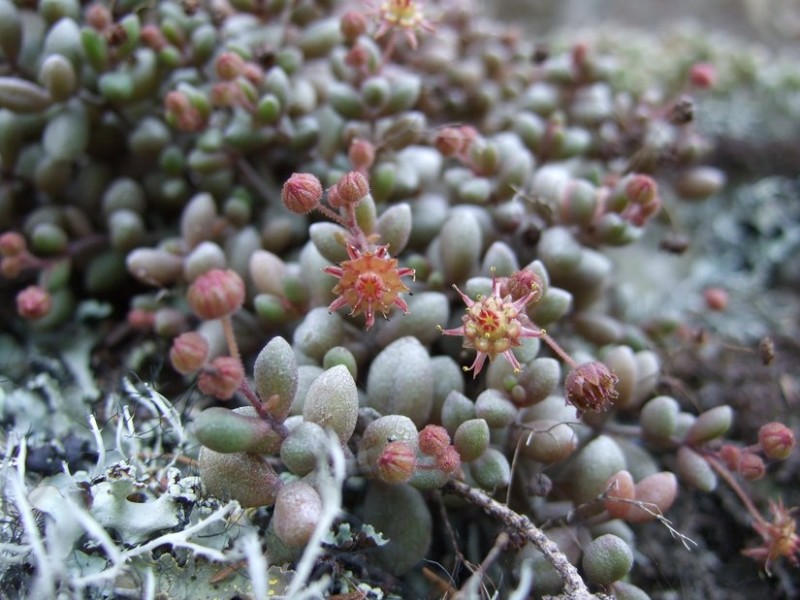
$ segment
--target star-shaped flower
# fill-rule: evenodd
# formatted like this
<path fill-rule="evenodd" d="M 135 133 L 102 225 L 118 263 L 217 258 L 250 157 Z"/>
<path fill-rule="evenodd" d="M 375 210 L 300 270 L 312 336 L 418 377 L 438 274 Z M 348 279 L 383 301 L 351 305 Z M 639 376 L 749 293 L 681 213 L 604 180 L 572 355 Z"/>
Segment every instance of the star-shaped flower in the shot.
<path fill-rule="evenodd" d="M 399 268 L 397 259 L 390 257 L 387 246 L 378 246 L 375 251 L 361 250 L 348 243 L 347 250 L 350 260 L 342 261 L 339 266 L 331 266 L 324 269 L 326 273 L 338 277 L 339 281 L 332 291 L 339 296 L 327 308 L 332 312 L 348 304 L 351 308 L 351 316 L 366 314 L 366 329 L 371 328 L 374 323 L 376 310 L 386 316 L 394 306 L 408 313 L 408 305 L 399 295 L 410 290 L 400 279 L 406 276 L 414 277 L 414 268 Z"/>
<path fill-rule="evenodd" d="M 512 349 L 521 345 L 521 339 L 528 337 L 541 337 L 545 332 L 533 326 L 525 312 L 527 304 L 542 293 L 540 288 L 532 286 L 527 293 L 513 300 L 511 295 L 501 296 L 501 280 L 493 278 L 491 295 L 484 297 L 479 296 L 476 300 L 471 299 L 456 286 L 453 286 L 467 306 L 466 313 L 462 318 L 463 326 L 445 330 L 440 328 L 441 334 L 465 337 L 463 347 L 477 350 L 477 355 L 471 366 L 464 370 L 472 370 L 474 378 L 481 370 L 487 357 L 491 360 L 502 354 L 518 372 L 521 367 Z"/>

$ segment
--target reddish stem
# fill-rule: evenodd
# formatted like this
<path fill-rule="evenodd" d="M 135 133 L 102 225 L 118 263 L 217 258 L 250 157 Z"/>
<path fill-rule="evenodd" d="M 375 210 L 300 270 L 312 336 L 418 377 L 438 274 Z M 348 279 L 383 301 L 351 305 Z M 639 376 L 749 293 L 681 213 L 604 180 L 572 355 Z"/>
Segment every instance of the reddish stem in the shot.
<path fill-rule="evenodd" d="M 707 453 L 700 454 L 712 468 L 728 485 L 736 494 L 756 522 L 765 527 L 769 525 L 757 509 L 749 497 L 736 480 L 728 469 L 713 456 Z"/>
<path fill-rule="evenodd" d="M 541 337 L 554 352 L 569 366 L 574 370 L 578 366 L 574 359 L 550 336 L 542 329 L 540 327 L 541 333 Z"/>

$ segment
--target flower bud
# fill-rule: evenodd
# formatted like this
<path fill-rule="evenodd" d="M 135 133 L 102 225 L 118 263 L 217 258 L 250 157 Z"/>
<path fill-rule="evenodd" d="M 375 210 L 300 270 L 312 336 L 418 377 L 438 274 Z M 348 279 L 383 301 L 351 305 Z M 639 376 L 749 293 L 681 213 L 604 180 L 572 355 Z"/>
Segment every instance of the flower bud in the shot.
<path fill-rule="evenodd" d="M 711 287 L 704 290 L 703 295 L 706 305 L 710 310 L 717 311 L 723 311 L 727 308 L 729 299 L 726 290 L 718 287 Z"/>
<path fill-rule="evenodd" d="M 19 276 L 25 266 L 25 262 L 22 256 L 18 255 L 19 256 L 9 256 L 3 257 L 0 261 L 0 275 L 8 279 L 14 279 Z"/>
<path fill-rule="evenodd" d="M 390 442 L 386 445 L 377 461 L 377 474 L 379 479 L 384 482 L 394 484 L 403 483 L 409 480 L 414 473 L 416 466 L 416 453 L 412 445 L 405 441 L 400 440 Z"/>
<path fill-rule="evenodd" d="M 778 460 L 784 460 L 790 455 L 795 445 L 795 438 L 792 430 L 783 424 L 778 422 L 770 422 L 761 427 L 758 434 L 759 444 L 768 458 Z"/>
<path fill-rule="evenodd" d="M 234 52 L 223 52 L 217 59 L 215 65 L 215 70 L 218 77 L 224 81 L 232 81 L 244 73 L 245 63 L 244 59 L 238 54 Z"/>
<path fill-rule="evenodd" d="M 170 361 L 175 370 L 184 375 L 188 375 L 197 371 L 204 365 L 209 353 L 209 345 L 207 341 L 203 336 L 196 332 L 186 332 L 175 338 L 169 353 Z"/>
<path fill-rule="evenodd" d="M 111 25 L 113 18 L 110 9 L 102 4 L 98 2 L 92 4 L 87 7 L 84 17 L 88 24 L 99 31 L 102 31 Z"/>
<path fill-rule="evenodd" d="M 245 285 L 241 277 L 233 270 L 213 269 L 198 276 L 187 291 L 187 301 L 194 312 L 201 318 L 207 320 L 220 318 L 234 313 L 242 306 L 245 296 Z"/>
<path fill-rule="evenodd" d="M 167 39 L 160 28 L 154 24 L 147 24 L 142 27 L 140 35 L 142 43 L 149 48 L 158 52 L 159 52 L 169 45 Z"/>
<path fill-rule="evenodd" d="M 206 125 L 207 120 L 200 110 L 192 105 L 189 98 L 185 92 L 177 90 L 173 90 L 166 95 L 164 101 L 168 120 L 176 126 L 180 131 L 189 133 L 201 131 Z"/>
<path fill-rule="evenodd" d="M 39 286 L 31 285 L 18 293 L 16 299 L 17 312 L 21 317 L 31 320 L 35 320 L 43 317 L 49 313 L 52 306 L 52 297 L 46 290 Z"/>
<path fill-rule="evenodd" d="M 348 152 L 348 157 L 354 169 L 359 172 L 366 173 L 370 168 L 374 162 L 376 153 L 374 145 L 370 141 L 359 139 L 354 139 L 351 143 Z"/>
<path fill-rule="evenodd" d="M 461 151 L 464 144 L 464 137 L 460 129 L 456 127 L 444 127 L 438 131 L 434 140 L 434 147 L 445 157 L 451 157 L 457 155 Z"/>
<path fill-rule="evenodd" d="M 738 472 L 740 461 L 741 463 L 742 451 L 737 446 L 730 444 L 725 444 L 718 450 L 718 457 L 730 471 Z"/>
<path fill-rule="evenodd" d="M 741 455 L 738 466 L 738 471 L 742 476 L 744 478 L 750 481 L 754 481 L 763 478 L 766 472 L 766 467 L 762 458 L 753 452 L 743 452 Z"/>
<path fill-rule="evenodd" d="M 461 457 L 460 455 L 454 446 L 449 446 L 444 449 L 444 451 L 436 457 L 436 467 L 445 473 L 451 474 L 456 472 L 461 467 Z"/>
<path fill-rule="evenodd" d="M 579 413 L 589 410 L 597 412 L 601 412 L 609 408 L 618 395 L 615 386 L 618 378 L 602 363 L 595 361 L 579 365 L 568 373 L 565 383 L 565 391 L 568 403 L 576 407 Z"/>
<path fill-rule="evenodd" d="M 701 89 L 708 89 L 714 86 L 717 78 L 717 74 L 714 65 L 707 63 L 696 63 L 689 69 L 689 81 L 692 86 Z"/>
<path fill-rule="evenodd" d="M 228 400 L 232 398 L 244 379 L 244 370 L 240 359 L 229 356 L 220 356 L 213 360 L 210 365 L 203 370 L 198 379 L 198 388 L 204 393 L 222 400 Z"/>
<path fill-rule="evenodd" d="M 284 184 L 282 190 L 282 200 L 287 209 L 297 214 L 305 214 L 311 211 L 317 207 L 323 196 L 323 192 L 321 184 L 316 176 L 306 173 L 294 173 Z"/>
<path fill-rule="evenodd" d="M 436 457 L 443 453 L 450 444 L 451 440 L 447 430 L 442 426 L 430 424 L 426 426 L 419 434 L 419 447 L 422 453 Z"/>
<path fill-rule="evenodd" d="M 9 231 L 0 235 L 0 256 L 7 257 L 17 256 L 26 250 L 27 244 L 23 235 L 15 231 Z"/>
<path fill-rule="evenodd" d="M 544 293 L 545 287 L 541 277 L 536 273 L 529 269 L 523 269 L 512 272 L 505 285 L 505 289 L 514 301 L 526 296 L 532 291 L 536 293 L 528 302 L 526 306 L 530 309 L 536 305 L 541 300 Z"/>
<path fill-rule="evenodd" d="M 649 204 L 655 200 L 657 195 L 657 184 L 649 175 L 635 174 L 625 179 L 625 196 L 632 204 L 645 205 Z"/>
<path fill-rule="evenodd" d="M 334 192 L 329 195 L 329 202 L 333 208 L 339 208 L 343 206 L 354 205 L 358 204 L 369 192 L 369 185 L 366 177 L 357 171 L 351 171 L 344 175 L 333 188 Z"/>
<path fill-rule="evenodd" d="M 340 20 L 340 28 L 341 32 L 344 37 L 346 42 L 353 43 L 360 35 L 364 34 L 367 28 L 367 21 L 366 17 L 362 12 L 355 10 L 349 10 L 343 14 Z"/>

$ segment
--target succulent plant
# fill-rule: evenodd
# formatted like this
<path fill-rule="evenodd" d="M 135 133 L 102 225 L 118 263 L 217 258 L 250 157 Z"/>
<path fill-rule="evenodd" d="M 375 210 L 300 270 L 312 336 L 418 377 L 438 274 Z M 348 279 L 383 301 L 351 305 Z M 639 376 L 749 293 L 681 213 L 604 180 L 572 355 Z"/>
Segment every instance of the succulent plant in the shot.
<path fill-rule="evenodd" d="M 483 576 L 496 582 L 499 596 L 648 598 L 647 592 L 625 580 L 639 569 L 637 524 L 656 521 L 689 545 L 667 518 L 687 493 L 712 494 L 722 482 L 740 499 L 762 544 L 744 551 L 768 570 L 800 555 L 795 519 L 781 501 L 770 499 L 768 521 L 746 486 L 794 455 L 795 433 L 776 413 L 750 439 L 739 435 L 733 406 L 697 404 L 668 371 L 672 350 L 701 339 L 688 333 L 693 312 L 644 314 L 626 287 L 637 275 L 625 267 L 633 248 L 647 269 L 659 270 L 654 248 L 675 214 L 687 222 L 726 187 L 726 172 L 704 162 L 715 144 L 698 130 L 689 93 L 712 100 L 735 87 L 734 64 L 719 70 L 702 46 L 649 69 L 610 41 L 555 43 L 551 52 L 459 1 L 388 0 L 375 6 L 320 0 L 106 2 L 0 0 L 0 270 L 8 313 L 20 317 L 0 339 L 0 408 L 5 434 L 1 581 L 21 597 L 110 596 L 131 584 L 133 596 L 186 588 L 190 566 L 205 575 L 190 585 L 255 597 L 424 596 L 444 585 L 470 596 Z M 701 296 L 709 319 L 736 305 L 723 286 L 705 285 Z M 426 557 L 453 571 L 452 583 L 416 577 Z M 482 564 L 471 577 L 460 567 L 490 538 Z M 517 553 L 513 574 L 497 555 Z"/>

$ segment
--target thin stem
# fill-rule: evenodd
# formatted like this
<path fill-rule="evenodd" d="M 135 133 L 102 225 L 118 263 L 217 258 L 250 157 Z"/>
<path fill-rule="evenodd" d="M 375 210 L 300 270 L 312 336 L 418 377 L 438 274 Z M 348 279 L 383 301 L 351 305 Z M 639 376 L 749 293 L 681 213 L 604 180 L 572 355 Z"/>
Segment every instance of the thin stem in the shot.
<path fill-rule="evenodd" d="M 241 362 L 241 356 L 239 351 L 238 344 L 236 341 L 231 318 L 230 315 L 224 315 L 221 319 L 224 334 L 230 355 Z"/>
<path fill-rule="evenodd" d="M 269 422 L 272 428 L 281 438 L 285 438 L 287 434 L 285 427 L 270 414 L 256 393 L 252 390 L 246 377 L 244 377 L 239 386 L 238 390 L 248 401 L 255 410 L 259 417 Z M 235 337 L 231 316 L 227 315 L 220 319 L 222 324 L 223 330 L 230 355 L 241 363 L 242 361 L 239 349 Z"/>
<path fill-rule="evenodd" d="M 351 234 L 355 238 L 356 244 L 355 244 L 361 251 L 367 248 L 367 240 L 365 234 L 358 224 L 356 213 L 356 205 L 347 205 L 348 217 L 348 228 Z"/>
<path fill-rule="evenodd" d="M 344 227 L 349 228 L 349 223 L 344 219 L 338 213 L 332 209 L 322 204 L 318 204 L 314 209 L 327 217 L 337 223 Z"/>
<path fill-rule="evenodd" d="M 736 494 L 756 522 L 766 527 L 768 524 L 753 503 L 749 497 L 727 468 L 723 465 L 713 456 L 707 453 L 701 455 L 712 468 L 728 485 Z"/>
<path fill-rule="evenodd" d="M 578 366 L 572 357 L 564 350 L 561 347 L 553 338 L 542 329 L 541 337 L 554 352 L 569 366 L 574 369 Z"/>

